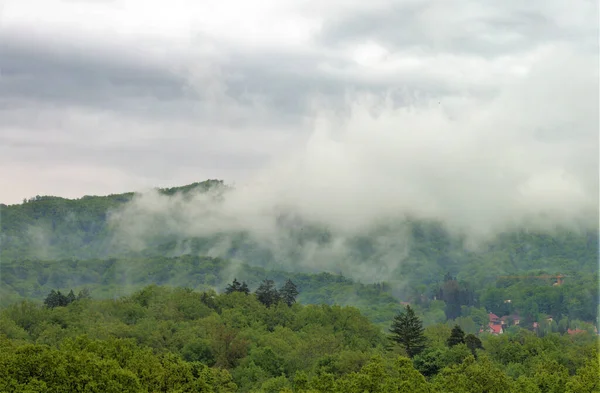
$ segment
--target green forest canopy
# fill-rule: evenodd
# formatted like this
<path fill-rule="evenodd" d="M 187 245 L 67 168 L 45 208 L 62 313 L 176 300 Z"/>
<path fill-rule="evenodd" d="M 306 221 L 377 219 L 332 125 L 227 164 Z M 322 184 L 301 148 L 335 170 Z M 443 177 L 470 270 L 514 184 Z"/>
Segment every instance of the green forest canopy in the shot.
<path fill-rule="evenodd" d="M 50 308 L 26 301 L 3 308 L 0 312 L 0 390 L 10 392 L 54 392 L 77 391 L 128 392 L 164 391 L 249 392 L 474 392 L 594 392 L 598 390 L 597 365 L 598 353 L 595 336 L 585 333 L 572 336 L 552 333 L 540 338 L 525 329 L 497 337 L 483 333 L 479 345 L 470 347 L 461 342 L 450 344 L 451 328 L 445 324 L 432 325 L 424 330 L 425 348 L 411 360 L 400 346 L 393 345 L 384 332 L 351 307 L 278 303 L 267 308 L 254 295 L 237 292 L 226 294 L 149 286 L 126 297 L 104 300 L 79 298 L 64 306 Z"/>

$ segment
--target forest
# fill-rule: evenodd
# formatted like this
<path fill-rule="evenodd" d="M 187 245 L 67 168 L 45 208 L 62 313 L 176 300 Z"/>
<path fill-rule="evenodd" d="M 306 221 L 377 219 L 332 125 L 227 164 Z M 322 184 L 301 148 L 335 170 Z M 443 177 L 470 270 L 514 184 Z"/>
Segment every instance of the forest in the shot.
<path fill-rule="evenodd" d="M 3 308 L 1 313 L 0 390 L 10 392 L 53 392 L 76 391 L 131 392 L 157 391 L 172 392 L 195 391 L 218 392 L 455 392 L 598 392 L 596 336 L 587 333 L 568 335 L 552 333 L 540 337 L 525 329 L 499 336 L 466 334 L 460 327 L 439 323 L 422 328 L 420 319 L 409 306 L 396 317 L 389 331 L 396 331 L 396 336 L 375 326 L 355 308 L 324 305 L 304 305 L 281 298 L 275 303 L 264 300 L 264 289 L 276 292 L 271 283 L 262 283 L 255 293 L 232 289 L 223 293 L 194 291 L 188 288 L 171 289 L 159 286 L 149 286 L 128 296 L 110 300 L 96 300 L 83 293 L 62 305 L 52 303 L 50 293 L 45 304 L 25 301 Z M 405 347 L 406 336 L 413 345 Z"/>
<path fill-rule="evenodd" d="M 173 230 L 184 223 L 159 215 L 141 223 L 154 231 L 141 234 L 141 247 L 133 247 L 120 220 L 139 196 L 130 193 L 106 196 L 88 196 L 75 200 L 45 196 L 31 198 L 18 205 L 1 205 L 0 324 L 0 391 L 15 392 L 113 391 L 118 392 L 183 392 L 187 391 L 246 392 L 598 392 L 598 231 L 559 227 L 547 232 L 522 228 L 500 233 L 475 249 L 468 247 L 464 238 L 435 221 L 409 218 L 397 226 L 386 224 L 346 239 L 343 256 L 332 255 L 328 263 L 307 264 L 302 252 L 313 247 L 333 248 L 337 234 L 330 228 L 287 215 L 277 218 L 277 229 L 287 242 L 268 247 L 249 232 L 217 230 L 193 236 Z M 222 181 L 211 180 L 182 187 L 156 190 L 159 196 L 181 202 L 207 194 L 218 204 L 230 189 Z"/>

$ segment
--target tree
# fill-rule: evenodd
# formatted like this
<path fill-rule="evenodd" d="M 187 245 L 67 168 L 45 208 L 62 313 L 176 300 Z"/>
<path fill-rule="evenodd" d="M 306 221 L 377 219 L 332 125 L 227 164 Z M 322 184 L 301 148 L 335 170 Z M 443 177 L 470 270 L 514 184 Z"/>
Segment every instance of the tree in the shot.
<path fill-rule="evenodd" d="M 265 279 L 257 289 L 255 293 L 259 301 L 267 307 L 269 307 L 274 304 L 278 303 L 280 299 L 280 295 L 276 288 L 275 289 L 275 284 L 273 280 Z"/>
<path fill-rule="evenodd" d="M 225 293 L 229 294 L 240 291 L 241 287 L 241 284 L 238 280 L 237 282 L 237 278 L 234 278 L 232 284 L 228 284 L 226 289 L 225 292 Z"/>
<path fill-rule="evenodd" d="M 86 288 L 83 288 L 83 289 L 79 291 L 77 296 L 77 300 L 86 299 L 91 299 L 90 291 Z"/>
<path fill-rule="evenodd" d="M 437 298 L 444 301 L 446 304 L 445 313 L 447 319 L 455 319 L 461 316 L 461 306 L 472 306 L 475 302 L 475 296 L 473 291 L 469 288 L 467 283 L 459 283 L 449 272 L 444 277 L 444 281 L 437 291 Z"/>
<path fill-rule="evenodd" d="M 289 279 L 288 279 L 280 290 L 279 293 L 283 301 L 284 300 L 288 306 L 292 306 L 296 301 L 296 297 L 299 293 L 295 284 Z"/>
<path fill-rule="evenodd" d="M 66 295 L 67 303 L 69 304 L 76 300 L 76 297 L 72 289 L 71 289 L 67 296 Z"/>
<path fill-rule="evenodd" d="M 234 278 L 232 284 L 228 284 L 225 293 L 230 294 L 236 292 L 241 292 L 247 294 L 250 292 L 248 287 L 246 283 L 244 282 L 240 283 L 237 279 L 238 278 Z"/>
<path fill-rule="evenodd" d="M 463 331 L 459 325 L 455 325 L 451 332 L 450 336 L 447 340 L 447 346 L 450 347 L 463 343 L 465 343 L 465 332 Z"/>
<path fill-rule="evenodd" d="M 476 349 L 483 349 L 483 346 L 481 341 L 479 338 L 472 334 L 467 334 L 464 340 L 465 343 L 470 350 L 474 357 L 477 358 Z"/>
<path fill-rule="evenodd" d="M 53 308 L 58 306 L 60 305 L 60 301 L 59 301 L 57 292 L 55 290 L 51 290 L 51 291 L 47 296 L 44 301 L 44 305 L 49 308 Z"/>
<path fill-rule="evenodd" d="M 230 294 L 228 293 L 240 292 L 245 293 L 247 296 L 250 292 L 250 289 L 248 289 L 248 284 L 244 281 L 240 283 L 237 279 L 238 278 L 234 278 L 232 283 L 227 285 L 227 287 L 224 292 Z"/>
<path fill-rule="evenodd" d="M 60 291 L 51 290 L 51 291 L 47 296 L 44 301 L 44 305 L 49 308 L 62 307 L 67 306 L 69 303 L 69 298 L 61 293 Z"/>
<path fill-rule="evenodd" d="M 422 325 L 422 321 L 417 317 L 410 305 L 407 305 L 405 311 L 395 316 L 390 331 L 392 334 L 391 339 L 403 347 L 411 358 L 423 351 L 425 347 L 426 339 L 424 335 L 424 329 Z"/>

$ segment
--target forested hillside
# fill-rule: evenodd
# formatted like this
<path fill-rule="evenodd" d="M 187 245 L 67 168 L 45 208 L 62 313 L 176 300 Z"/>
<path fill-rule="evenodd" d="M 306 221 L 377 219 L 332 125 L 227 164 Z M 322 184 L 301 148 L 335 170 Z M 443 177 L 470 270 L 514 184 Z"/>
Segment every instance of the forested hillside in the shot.
<path fill-rule="evenodd" d="M 25 302 L 4 308 L 0 313 L 0 390 L 15 392 L 55 392 L 78 391 L 127 392 L 161 391 L 252 392 L 474 392 L 594 392 L 599 388 L 597 377 L 597 349 L 595 336 L 585 333 L 572 336 L 553 333 L 541 338 L 526 330 L 501 337 L 481 334 L 479 339 L 445 325 L 432 325 L 422 331 L 422 347 L 414 353 L 388 339 L 384 333 L 353 308 L 279 303 L 266 306 L 257 295 L 236 291 L 226 294 L 149 286 L 127 297 L 107 300 L 94 300 L 85 295 L 62 306 Z"/>
<path fill-rule="evenodd" d="M 443 222 L 405 217 L 397 222 L 385 221 L 349 234 L 283 210 L 273 215 L 272 227 L 265 227 L 264 217 L 237 226 L 237 219 L 218 210 L 231 189 L 219 181 L 213 180 L 178 188 L 162 189 L 148 197 L 132 193 L 72 200 L 55 197 L 36 197 L 15 206 L 1 205 L 0 324 L 0 391 L 84 391 L 93 383 L 97 391 L 388 392 L 598 392 L 597 370 L 598 264 L 598 231 L 563 227 L 537 231 L 521 228 L 501 232 L 473 247 L 461 233 L 447 229 Z M 415 351 L 402 339 L 390 342 L 389 329 L 410 310 L 424 328 L 422 337 L 417 334 Z M 396 337 L 413 337 L 399 325 Z"/>
<path fill-rule="evenodd" d="M 64 258 L 97 258 L 117 255 L 128 250 L 117 250 L 113 230 L 110 225 L 110 215 L 134 199 L 136 193 L 131 193 L 103 196 L 87 196 L 74 200 L 50 196 L 37 196 L 17 205 L 0 205 L 0 238 L 3 258 L 9 260 L 30 258 L 34 257 L 48 260 Z M 201 183 L 195 183 L 181 187 L 156 190 L 162 195 L 187 195 L 194 192 L 204 192 L 208 190 L 227 189 L 221 180 L 209 180 Z"/>
<path fill-rule="evenodd" d="M 254 290 L 262 280 L 269 278 L 280 284 L 291 278 L 300 291 L 299 301 L 306 304 L 352 305 L 357 307 L 375 322 L 388 323 L 398 309 L 398 299 L 392 296 L 390 284 L 363 284 L 342 276 L 327 273 L 313 274 L 270 271 L 260 268 L 216 258 L 192 256 L 173 257 L 145 257 L 101 260 L 97 259 L 87 260 L 33 261 L 29 260 L 3 263 L 0 290 L 3 305 L 7 305 L 25 299 L 42 301 L 52 289 L 73 289 L 77 292 L 83 289 L 88 289 L 94 298 L 113 298 L 128 294 L 150 284 L 156 284 L 174 287 L 184 287 L 200 290 L 216 289 L 221 291 L 235 278 L 246 282 Z"/>
<path fill-rule="evenodd" d="M 1 205 L 0 236 L 3 260 L 39 259 L 43 260 L 108 258 L 138 255 L 149 256 L 177 256 L 187 254 L 238 259 L 251 265 L 284 270 L 308 270 L 320 272 L 324 270 L 368 280 L 379 279 L 409 281 L 427 285 L 437 282 L 447 273 L 466 281 L 484 284 L 495 282 L 498 276 L 544 272 L 555 274 L 595 273 L 598 259 L 598 230 L 557 228 L 542 232 L 515 228 L 501 233 L 471 250 L 460 233 L 449 232 L 442 222 L 405 218 L 401 221 L 374 225 L 344 238 L 344 244 L 334 244 L 338 234 L 332 229 L 284 210 L 274 214 L 277 235 L 285 234 L 286 243 L 264 243 L 247 230 L 221 227 L 210 214 L 207 197 L 216 207 L 229 188 L 216 179 L 183 187 L 158 190 L 158 195 L 177 199 L 158 199 L 151 204 L 135 203 L 136 194 L 130 193 L 102 197 L 88 196 L 75 200 L 53 197 L 36 197 L 17 205 Z M 186 231 L 184 227 L 203 223 L 186 221 L 186 208 L 208 205 L 205 220 L 209 226 L 201 231 Z M 306 248 L 313 248 L 313 258 L 321 258 L 319 246 L 325 251 L 343 247 L 343 252 L 330 252 L 325 259 L 334 261 L 316 266 L 304 263 Z M 171 206 L 156 206 L 160 201 Z M 209 196 L 195 200 L 200 194 Z"/>
<path fill-rule="evenodd" d="M 159 199 L 140 203 L 134 193 L 98 197 L 88 196 L 75 200 L 52 197 L 35 197 L 18 205 L 2 206 L 0 219 L 2 303 L 6 304 L 23 298 L 40 299 L 51 289 L 88 287 L 100 298 L 119 296 L 153 283 L 202 289 L 210 288 L 221 289 L 236 275 L 252 285 L 269 276 L 277 281 L 289 276 L 300 283 L 302 302 L 355 305 L 378 323 L 388 321 L 396 310 L 398 301 L 412 302 L 422 309 L 427 323 L 472 316 L 474 309 L 505 315 L 519 313 L 533 323 L 550 315 L 557 323 L 564 318 L 592 323 L 596 322 L 598 307 L 598 231 L 557 228 L 543 232 L 520 229 L 504 232 L 474 248 L 469 248 L 459 233 L 449 231 L 441 222 L 410 219 L 395 224 L 385 223 L 342 238 L 332 229 L 284 211 L 275 217 L 276 240 L 265 242 L 249 231 L 221 227 L 207 209 L 205 217 L 212 225 L 186 220 L 186 211 L 197 206 L 217 206 L 231 189 L 217 179 L 182 187 L 158 190 Z M 177 229 L 203 224 L 201 232 Z M 554 285 L 558 274 L 566 276 L 559 285 Z M 475 317 L 475 326 L 486 322 Z M 445 295 L 439 291 L 445 286 Z"/>

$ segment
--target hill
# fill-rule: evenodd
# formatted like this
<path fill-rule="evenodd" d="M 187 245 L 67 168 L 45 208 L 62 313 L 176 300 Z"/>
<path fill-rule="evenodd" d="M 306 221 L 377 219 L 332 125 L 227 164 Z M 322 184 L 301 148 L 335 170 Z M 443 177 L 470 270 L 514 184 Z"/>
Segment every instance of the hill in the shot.
<path fill-rule="evenodd" d="M 2 298 L 5 303 L 25 297 L 40 299 L 48 290 L 89 286 L 101 297 L 120 295 L 152 283 L 204 289 L 208 287 L 223 288 L 237 273 L 232 267 L 240 268 L 238 278 L 254 282 L 265 277 L 291 277 L 297 281 L 321 283 L 309 287 L 302 295 L 305 302 L 357 305 L 378 323 L 390 318 L 400 301 L 408 301 L 421 308 L 428 321 L 473 317 L 473 309 L 481 309 L 504 315 L 518 311 L 534 321 L 550 315 L 559 320 L 564 317 L 591 322 L 596 321 L 598 306 L 597 293 L 598 229 L 554 228 L 542 231 L 520 228 L 501 232 L 472 248 L 459 232 L 449 230 L 442 222 L 407 217 L 378 222 L 354 232 L 344 232 L 284 208 L 274 211 L 265 219 L 261 212 L 248 216 L 237 215 L 244 200 L 227 205 L 231 188 L 218 179 L 142 194 L 128 193 L 105 196 L 88 196 L 75 200 L 53 197 L 36 197 L 17 205 L 2 205 L 0 222 Z M 552 280 L 534 278 L 559 274 L 566 275 L 564 285 L 554 286 Z M 367 311 L 369 302 L 380 305 L 372 312 Z M 500 276 L 516 276 L 524 278 L 504 279 Z M 372 289 L 376 295 L 364 295 Z"/>
<path fill-rule="evenodd" d="M 386 325 L 401 308 L 397 299 L 392 296 L 390 286 L 379 284 L 362 284 L 345 277 L 328 273 L 312 274 L 277 271 L 268 271 L 264 269 L 217 258 L 193 256 L 192 255 L 170 258 L 157 256 L 153 257 L 121 258 L 80 260 L 62 260 L 52 261 L 30 260 L 7 262 L 2 265 L 2 273 L 0 280 L 1 305 L 9 305 L 25 299 L 41 302 L 51 290 L 58 289 L 66 293 L 70 288 L 77 292 L 84 289 L 88 290 L 93 298 L 110 299 L 130 294 L 149 285 L 156 284 L 171 287 L 183 287 L 201 291 L 216 289 L 221 292 L 235 278 L 248 284 L 251 289 L 255 288 L 265 279 L 273 280 L 279 285 L 289 278 L 296 284 L 300 293 L 298 300 L 305 304 L 350 305 L 357 307 L 374 322 Z"/>

